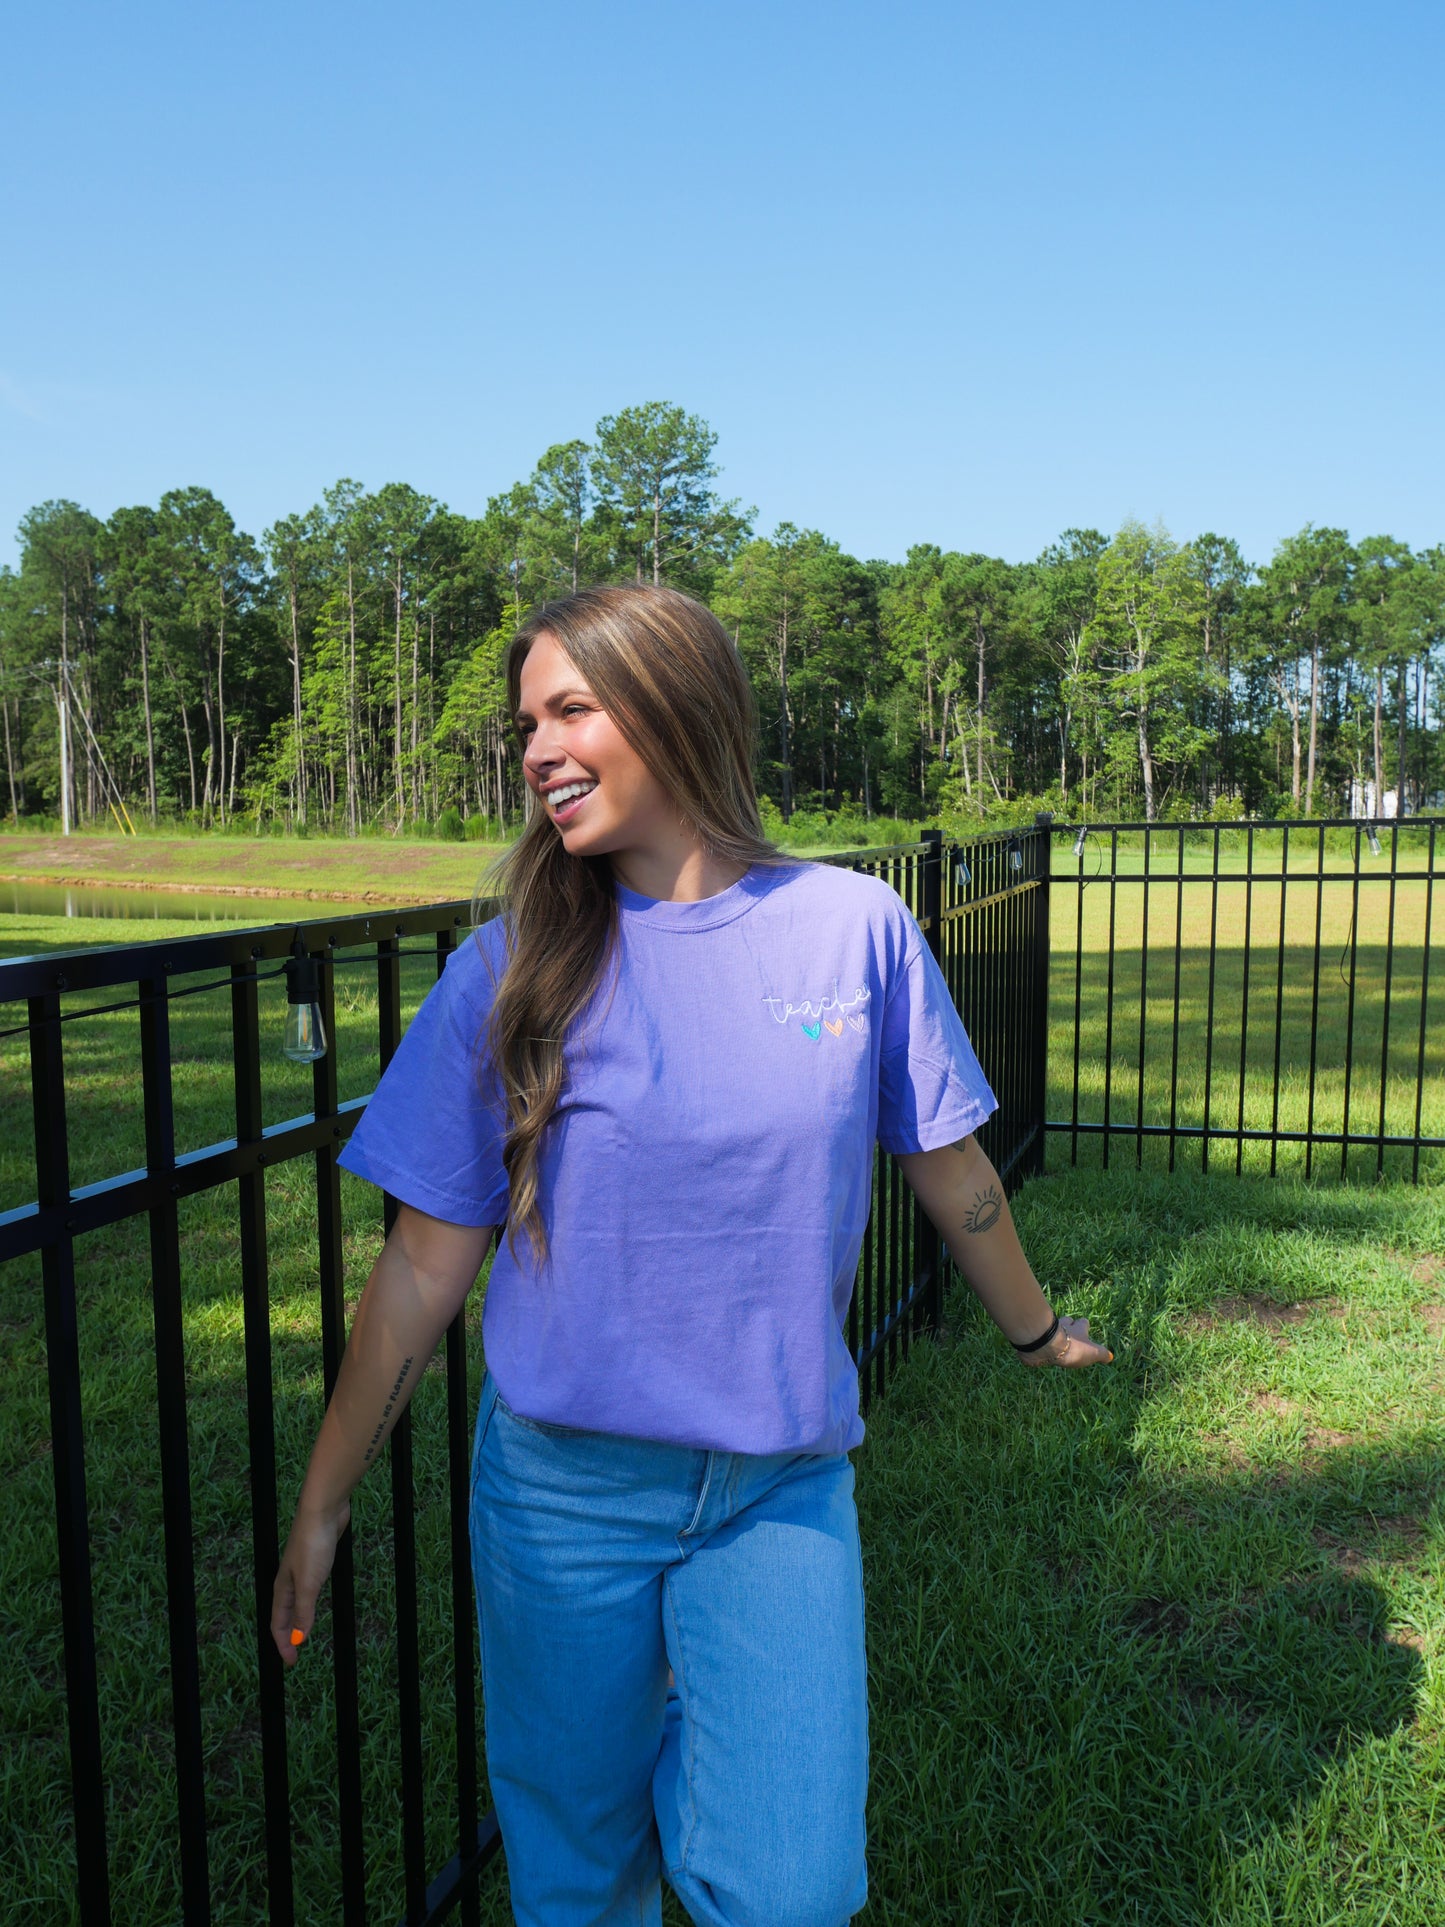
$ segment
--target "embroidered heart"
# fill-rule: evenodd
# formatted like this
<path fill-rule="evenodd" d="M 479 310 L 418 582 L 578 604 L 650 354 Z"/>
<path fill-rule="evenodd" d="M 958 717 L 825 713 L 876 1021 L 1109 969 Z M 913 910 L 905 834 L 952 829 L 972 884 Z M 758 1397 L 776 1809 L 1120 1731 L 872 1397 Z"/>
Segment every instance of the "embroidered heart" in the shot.
<path fill-rule="evenodd" d="M 851 1028 L 860 1033 L 864 1031 L 866 1027 L 866 1018 L 855 1016 L 849 1014 L 847 1021 Z"/>
<path fill-rule="evenodd" d="M 841 1036 L 843 1028 L 843 1021 L 840 1019 L 836 1021 L 828 1020 L 824 1020 L 825 1027 L 830 1033 L 836 1037 Z"/>
<path fill-rule="evenodd" d="M 822 1025 L 820 1021 L 812 1024 L 803 1023 L 801 1027 L 806 1035 L 815 1040 L 820 1038 Z"/>

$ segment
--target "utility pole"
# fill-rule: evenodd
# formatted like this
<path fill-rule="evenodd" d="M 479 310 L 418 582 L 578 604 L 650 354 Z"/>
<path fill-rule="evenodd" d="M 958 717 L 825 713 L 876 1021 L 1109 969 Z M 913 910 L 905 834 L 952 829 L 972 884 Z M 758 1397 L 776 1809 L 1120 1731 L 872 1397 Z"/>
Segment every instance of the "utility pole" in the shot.
<path fill-rule="evenodd" d="M 45 659 L 26 672 L 48 689 L 56 702 L 59 744 L 62 834 L 68 838 L 72 833 L 71 804 L 71 760 L 68 703 L 69 689 L 64 664 L 54 684 L 50 680 L 50 673 L 57 667 L 52 659 Z"/>
<path fill-rule="evenodd" d="M 62 836 L 71 836 L 70 797 L 70 759 L 68 721 L 68 690 L 63 679 L 56 689 L 59 730 L 61 808 L 62 818 Z"/>

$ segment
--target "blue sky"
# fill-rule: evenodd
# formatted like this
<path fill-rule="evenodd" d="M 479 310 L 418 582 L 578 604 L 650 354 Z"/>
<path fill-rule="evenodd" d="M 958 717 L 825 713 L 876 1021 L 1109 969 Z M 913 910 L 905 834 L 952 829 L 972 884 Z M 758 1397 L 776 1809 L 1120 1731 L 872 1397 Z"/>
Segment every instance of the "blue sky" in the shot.
<path fill-rule="evenodd" d="M 776 521 L 819 527 L 859 555 L 900 557 L 915 540 L 1026 558 L 1070 524 L 1113 528 L 1127 515 L 1235 535 L 1254 560 L 1308 519 L 1425 544 L 1445 539 L 1441 212 L 1445 11 L 1437 4 L 1176 3 L 870 4 L 452 4 L 69 4 L 9 10 L 0 175 L 5 184 L 0 342 L 0 560 L 15 560 L 14 523 L 33 502 L 71 496 L 102 514 L 184 484 L 212 487 L 254 534 L 340 477 L 408 481 L 469 513 L 530 469 L 541 450 L 636 400 L 677 400 L 717 429 L 724 490 Z"/>

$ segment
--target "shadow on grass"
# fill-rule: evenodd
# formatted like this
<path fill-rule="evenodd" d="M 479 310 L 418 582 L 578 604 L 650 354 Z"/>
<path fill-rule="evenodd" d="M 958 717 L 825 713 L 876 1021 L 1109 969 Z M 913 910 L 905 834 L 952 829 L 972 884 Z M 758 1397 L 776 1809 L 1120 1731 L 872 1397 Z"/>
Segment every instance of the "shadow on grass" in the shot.
<path fill-rule="evenodd" d="M 1119 1355 L 1109 1372 L 1024 1374 L 964 1293 L 954 1297 L 948 1343 L 918 1348 L 874 1413 L 858 1466 L 868 1574 L 873 1705 L 872 1920 L 892 1923 L 1303 1922 L 1383 1918 L 1381 1894 L 1399 1888 L 1394 1927 L 1438 1927 L 1445 1852 L 1428 1817 L 1442 1778 L 1427 1715 L 1442 1613 L 1439 1337 L 1420 1310 L 1445 1294 L 1420 1258 L 1445 1249 L 1445 1192 L 1071 1173 L 1027 1188 L 1017 1206 L 1027 1249 L 1061 1306 L 1093 1316 Z M 176 1919 L 153 1353 L 142 1228 L 81 1241 L 82 1338 L 114 1876 L 127 1921 Z M 187 1339 L 206 1739 L 216 1867 L 238 1917 L 260 1918 L 259 1750 L 254 1723 L 242 1359 L 228 1195 L 186 1203 Z M 0 1865 L 34 1917 L 68 1919 L 62 1699 L 40 1309 L 16 1268 L 0 1288 L 0 1324 L 14 1371 L 4 1439 L 0 1632 L 23 1658 L 0 1704 L 20 1744 L 1 1794 Z M 281 1490 L 294 1492 L 319 1412 L 310 1174 L 296 1165 L 267 1178 L 273 1205 L 272 1300 Z M 319 1665 L 289 1684 L 301 1918 L 326 1922 L 335 1880 L 334 1758 L 327 1672 Z M 369 1708 L 392 1704 L 394 1643 L 385 1480 L 371 1480 L 357 1500 L 364 1691 Z M 425 1678 L 441 1683 L 427 1745 L 429 1838 L 441 1845 L 451 1809 L 444 1581 L 423 1591 Z M 397 1912 L 396 1755 L 384 1721 L 366 1742 L 372 1890 L 379 1918 Z M 418 1394 L 418 1520 L 425 1572 L 445 1574 L 446 1483 L 439 1424 L 443 1383 L 430 1372 Z M 355 1280 L 377 1236 L 375 1197 L 349 1180 L 342 1190 Z"/>
<path fill-rule="evenodd" d="M 1376 1918 L 1392 1891 L 1395 1922 L 1436 1923 L 1445 1891 L 1445 1847 L 1425 1815 L 1439 1797 L 1440 1755 L 1427 1718 L 1430 1644 L 1440 1616 L 1442 1467 L 1438 1379 L 1421 1370 L 1418 1403 L 1365 1417 L 1360 1333 L 1337 1330 L 1351 1281 L 1381 1343 L 1438 1359 L 1438 1338 L 1418 1310 L 1425 1293 L 1393 1250 L 1441 1227 L 1435 1198 L 1240 1182 L 1075 1176 L 1031 1186 L 1019 1206 L 1026 1242 L 1061 1304 L 1093 1316 L 1119 1354 L 1110 1371 L 1022 1375 L 964 1293 L 952 1303 L 952 1340 L 918 1350 L 874 1418 L 859 1469 L 869 1588 L 873 1721 L 871 1921 L 1254 1923 Z M 1285 1423 L 1270 1375 L 1275 1365 L 1306 1374 L 1334 1418 L 1353 1397 L 1358 1429 Z M 1211 1320 L 1217 1298 L 1282 1278 L 1292 1306 L 1309 1299 L 1298 1322 Z M 1220 1388 L 1212 1418 L 1199 1375 Z"/>

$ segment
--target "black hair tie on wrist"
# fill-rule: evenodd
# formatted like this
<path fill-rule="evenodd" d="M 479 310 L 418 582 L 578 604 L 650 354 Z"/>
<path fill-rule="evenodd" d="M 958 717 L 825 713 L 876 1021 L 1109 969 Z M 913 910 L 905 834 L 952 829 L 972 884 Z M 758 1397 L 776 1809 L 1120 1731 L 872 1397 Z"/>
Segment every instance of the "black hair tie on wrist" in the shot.
<path fill-rule="evenodd" d="M 1055 1314 L 1049 1327 L 1042 1336 L 1032 1342 L 1012 1344 L 1018 1354 L 1031 1354 L 1039 1351 L 1046 1347 L 1060 1329 L 1060 1317 Z"/>

